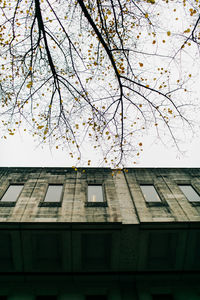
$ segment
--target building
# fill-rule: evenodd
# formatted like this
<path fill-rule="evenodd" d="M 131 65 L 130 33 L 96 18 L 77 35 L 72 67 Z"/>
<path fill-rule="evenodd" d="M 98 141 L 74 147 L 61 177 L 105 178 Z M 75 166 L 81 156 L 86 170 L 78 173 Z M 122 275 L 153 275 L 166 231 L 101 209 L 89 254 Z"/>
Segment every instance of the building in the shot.
<path fill-rule="evenodd" d="M 189 169 L 139 168 L 129 169 L 113 174 L 111 169 L 101 168 L 94 169 L 90 168 L 76 170 L 65 168 L 0 168 L 0 300 L 54 300 L 190 300 L 200 299 L 200 169 Z"/>

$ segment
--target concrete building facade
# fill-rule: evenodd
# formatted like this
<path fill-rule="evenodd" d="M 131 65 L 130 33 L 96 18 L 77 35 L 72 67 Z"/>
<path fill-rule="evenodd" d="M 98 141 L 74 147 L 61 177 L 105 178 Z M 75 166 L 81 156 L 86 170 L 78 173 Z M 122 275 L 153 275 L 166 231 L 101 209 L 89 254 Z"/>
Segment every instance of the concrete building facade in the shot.
<path fill-rule="evenodd" d="M 111 169 L 101 168 L 72 169 L 64 168 L 0 168 L 0 300 L 43 300 L 47 299 L 68 300 L 179 300 L 200 300 L 200 169 L 132 168 L 113 173 Z"/>

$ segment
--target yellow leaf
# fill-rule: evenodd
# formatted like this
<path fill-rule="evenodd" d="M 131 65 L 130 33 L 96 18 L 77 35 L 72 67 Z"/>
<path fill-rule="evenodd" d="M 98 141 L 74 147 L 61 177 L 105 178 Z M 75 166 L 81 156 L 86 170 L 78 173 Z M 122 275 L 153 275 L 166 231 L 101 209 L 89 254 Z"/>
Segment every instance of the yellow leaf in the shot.
<path fill-rule="evenodd" d="M 171 34 L 170 30 L 169 32 L 168 30 L 167 35 L 170 36 Z"/>
<path fill-rule="evenodd" d="M 190 28 L 188 28 L 188 29 L 183 32 L 185 33 L 189 33 L 190 32 Z"/>
<path fill-rule="evenodd" d="M 148 13 L 146 13 L 145 16 L 145 18 L 148 18 Z"/>
<path fill-rule="evenodd" d="M 141 63 L 139 63 L 140 67 L 143 67 L 143 63 L 139 62 Z"/>
<path fill-rule="evenodd" d="M 168 108 L 168 113 L 172 114 L 172 110 Z"/>
<path fill-rule="evenodd" d="M 33 83 L 32 82 L 31 80 L 27 85 L 27 88 L 31 88 Z"/>

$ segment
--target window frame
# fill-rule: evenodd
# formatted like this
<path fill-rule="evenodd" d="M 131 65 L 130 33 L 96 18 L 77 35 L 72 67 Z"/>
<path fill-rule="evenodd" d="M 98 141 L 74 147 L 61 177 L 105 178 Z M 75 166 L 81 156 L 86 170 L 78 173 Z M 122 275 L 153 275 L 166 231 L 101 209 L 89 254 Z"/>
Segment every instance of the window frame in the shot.
<path fill-rule="evenodd" d="M 184 196 L 187 200 L 188 202 L 194 206 L 200 206 L 200 200 L 199 201 L 190 201 L 188 197 L 186 195 L 182 190 L 180 187 L 181 186 L 190 186 L 196 193 L 199 197 L 199 200 L 200 198 L 200 194 L 191 182 L 189 183 L 177 183 L 178 187 L 180 191 Z"/>
<path fill-rule="evenodd" d="M 14 207 L 16 204 L 21 195 L 22 192 L 24 188 L 24 183 L 19 182 L 19 183 L 17 182 L 15 183 L 9 183 L 6 187 L 6 188 L 2 194 L 0 200 L 0 207 Z M 2 200 L 4 196 L 8 190 L 10 186 L 22 186 L 22 188 L 15 201 L 2 201 Z"/>
<path fill-rule="evenodd" d="M 86 197 L 85 206 L 88 207 L 106 207 L 108 206 L 107 203 L 105 188 L 105 187 L 104 183 L 100 183 L 88 182 L 87 185 L 86 193 Z M 90 201 L 88 201 L 88 187 L 91 186 L 100 186 L 102 187 L 102 191 L 103 201 L 99 202 L 101 201 L 94 202 Z"/>
<path fill-rule="evenodd" d="M 63 198 L 64 192 L 64 184 L 62 183 L 48 183 L 45 190 L 44 196 L 43 196 L 41 201 L 40 201 L 38 206 L 41 207 L 61 207 L 62 205 Z M 62 186 L 62 189 L 60 195 L 59 201 L 54 202 L 49 201 L 45 201 L 46 196 L 48 191 L 49 186 Z"/>
<path fill-rule="evenodd" d="M 140 190 L 144 199 L 145 203 L 147 207 L 155 207 L 168 206 L 168 205 L 165 199 L 163 199 L 163 197 L 161 193 L 159 191 L 154 183 L 146 183 L 140 182 L 142 183 L 139 183 Z M 143 192 L 141 186 L 153 186 L 157 194 L 159 199 L 161 200 L 159 201 L 147 201 Z"/>

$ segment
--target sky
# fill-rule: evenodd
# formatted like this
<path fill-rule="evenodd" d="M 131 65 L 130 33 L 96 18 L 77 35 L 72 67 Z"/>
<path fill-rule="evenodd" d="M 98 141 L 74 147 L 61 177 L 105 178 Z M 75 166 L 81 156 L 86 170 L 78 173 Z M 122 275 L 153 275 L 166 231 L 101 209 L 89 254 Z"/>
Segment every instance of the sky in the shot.
<path fill-rule="evenodd" d="M 1 140 L 0 147 L 0 166 L 3 167 L 71 167 L 74 162 L 67 155 L 65 149 L 52 149 L 52 151 L 48 145 L 38 145 L 28 133 L 22 135 L 18 132 L 15 136 L 8 136 L 7 140 Z M 182 152 L 178 152 L 176 148 L 167 146 L 153 140 L 151 136 L 146 136 L 143 140 L 143 151 L 135 165 L 126 165 L 130 167 L 200 167 L 200 157 L 199 153 L 200 145 L 200 137 L 193 138 L 193 140 L 189 143 L 183 143 L 180 145 Z M 88 165 L 84 165 L 85 168 Z M 91 165 L 92 166 L 98 166 L 96 165 Z"/>
<path fill-rule="evenodd" d="M 51 147 L 47 144 L 39 145 L 28 132 L 24 133 L 22 129 L 11 136 L 7 135 L 7 139 L 0 139 L 0 167 L 41 167 L 70 167 L 74 165 L 74 161 L 67 155 L 68 151 L 66 149 Z M 188 138 L 189 134 L 180 130 L 178 137 L 183 139 L 179 145 L 181 152 L 170 145 L 163 144 L 157 139 L 150 132 L 142 137 L 143 150 L 137 158 L 135 163 L 127 161 L 127 167 L 200 167 L 200 158 L 199 154 L 200 144 L 200 133 L 198 137 L 199 128 L 198 127 L 196 136 Z M 189 98 L 198 100 L 198 96 L 200 92 L 199 85 L 200 76 L 199 71 L 199 64 L 197 60 L 193 58 L 189 60 L 188 55 L 184 56 L 187 50 L 190 57 L 196 57 L 192 47 L 181 52 L 179 50 L 176 54 L 177 62 L 183 64 L 181 66 L 177 65 L 175 74 L 172 78 L 172 85 L 182 77 L 183 82 L 188 80 L 191 74 L 187 74 L 191 72 L 194 79 L 193 85 L 191 85 L 191 78 L 189 84 L 189 90 L 196 91 L 196 98 L 189 94 Z M 175 34 L 175 23 L 179 24 L 181 28 L 186 29 L 186 35 L 188 31 L 186 24 L 188 20 L 182 16 L 182 10 L 172 9 L 172 14 L 176 14 L 175 22 L 171 28 L 168 28 L 169 18 L 171 19 L 170 15 L 166 16 L 165 12 L 161 11 L 165 16 L 162 26 L 165 30 L 161 33 L 160 40 L 157 40 L 155 45 L 161 44 L 162 53 L 171 49 L 173 50 L 168 37 L 177 39 L 177 44 L 181 36 Z M 93 155 L 89 146 L 85 151 L 88 152 L 88 157 L 94 164 L 91 163 L 91 167 L 98 166 L 95 152 L 93 151 Z M 200 123 L 200 114 L 198 114 L 199 120 L 196 120 L 196 116 L 190 115 L 191 119 Z M 156 56 L 154 56 L 154 66 L 159 65 Z M 148 71 L 148 62 L 145 58 L 144 64 Z M 152 80 L 154 72 L 150 68 L 151 80 Z M 148 6 L 154 11 L 154 6 Z M 162 33 L 165 39 L 163 43 L 162 37 Z M 150 47 L 158 47 L 154 46 L 155 42 Z M 86 163 L 81 165 L 87 167 Z M 139 139 L 136 144 L 140 143 Z M 145 44 L 145 51 L 147 50 Z M 136 66 L 140 69 L 138 65 Z"/>

